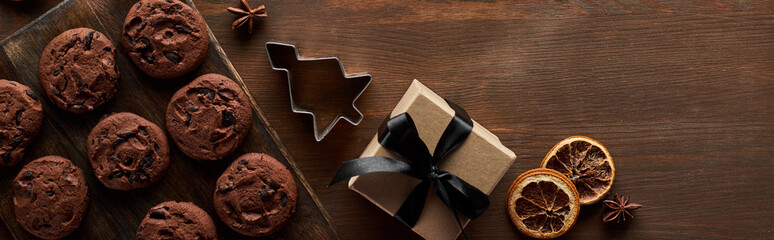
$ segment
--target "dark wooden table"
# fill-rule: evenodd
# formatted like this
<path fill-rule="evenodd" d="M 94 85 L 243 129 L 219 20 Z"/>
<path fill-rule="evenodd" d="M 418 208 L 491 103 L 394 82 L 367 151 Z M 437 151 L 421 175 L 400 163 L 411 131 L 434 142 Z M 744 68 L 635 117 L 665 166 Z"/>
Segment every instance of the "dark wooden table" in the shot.
<path fill-rule="evenodd" d="M 642 0 L 603 1 L 589 0 L 527 1 L 370 1 L 344 0 L 312 1 L 261 1 L 267 5 L 269 17 L 259 23 L 252 36 L 229 29 L 234 16 L 224 10 L 239 3 L 235 0 L 194 0 L 220 43 L 345 237 L 353 239 L 417 239 L 411 231 L 342 184 L 329 188 L 325 187 L 341 162 L 357 157 L 414 77 L 436 92 L 466 108 L 473 118 L 496 134 L 519 157 L 490 197 L 492 208 L 465 228 L 472 239 L 501 239 L 524 238 L 511 226 L 504 209 L 505 194 L 510 184 L 520 173 L 538 166 L 543 157 L 557 141 L 572 135 L 587 135 L 605 144 L 615 159 L 617 171 L 612 192 L 625 194 L 646 207 L 637 211 L 635 220 L 624 226 L 601 224 L 602 210 L 599 205 L 581 208 L 581 217 L 566 238 L 601 239 L 729 239 L 772 238 L 774 208 L 774 90 L 774 1 L 664 1 Z M 285 76 L 270 68 L 263 44 L 271 40 L 296 43 L 303 57 L 339 56 L 348 72 L 370 72 L 375 79 L 357 103 L 366 117 L 358 127 L 341 123 L 321 142 L 314 141 L 310 116 L 291 113 Z M 0 38 L 4 38 L 59 2 L 55 0 L 28 0 L 24 3 L 0 2 Z"/>

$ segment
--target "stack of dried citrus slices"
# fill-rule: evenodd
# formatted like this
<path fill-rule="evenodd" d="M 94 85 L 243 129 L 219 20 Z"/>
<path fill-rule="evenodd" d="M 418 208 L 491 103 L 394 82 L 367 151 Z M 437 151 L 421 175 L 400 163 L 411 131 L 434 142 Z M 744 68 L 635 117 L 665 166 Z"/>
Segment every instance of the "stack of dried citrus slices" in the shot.
<path fill-rule="evenodd" d="M 544 239 L 554 238 L 562 235 L 572 227 L 577 219 L 580 206 L 592 204 L 598 202 L 606 196 L 612 185 L 615 173 L 612 157 L 604 146 L 591 138 L 580 136 L 574 136 L 561 141 L 549 152 L 543 160 L 540 168 L 528 171 L 520 175 L 510 187 L 506 205 L 508 213 L 513 223 L 519 231 L 530 237 Z"/>

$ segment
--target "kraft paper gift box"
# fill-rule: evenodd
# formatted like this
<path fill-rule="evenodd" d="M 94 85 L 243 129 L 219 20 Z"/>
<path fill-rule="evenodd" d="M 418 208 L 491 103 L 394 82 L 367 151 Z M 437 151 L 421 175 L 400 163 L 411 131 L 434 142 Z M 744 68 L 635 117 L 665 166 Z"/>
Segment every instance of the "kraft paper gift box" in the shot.
<path fill-rule="evenodd" d="M 455 175 L 489 195 L 509 168 L 516 158 L 515 154 L 501 143 L 498 137 L 493 134 L 474 120 L 474 127 L 468 138 L 453 152 L 448 155 L 437 166 Z M 455 114 L 444 99 L 415 79 L 409 88 L 392 112 L 390 118 L 407 111 L 413 119 L 420 137 L 432 153 L 443 132 Z M 372 173 L 351 178 L 348 186 L 391 215 L 395 214 L 420 180 L 394 173 Z M 420 217 L 412 230 L 425 239 L 455 239 L 461 232 L 451 212 L 438 197 L 434 191 L 430 190 Z M 403 160 L 382 147 L 375 136 L 359 157 L 380 156 Z M 492 202 L 489 207 L 500 210 L 502 204 Z M 460 215 L 463 227 L 471 220 Z"/>

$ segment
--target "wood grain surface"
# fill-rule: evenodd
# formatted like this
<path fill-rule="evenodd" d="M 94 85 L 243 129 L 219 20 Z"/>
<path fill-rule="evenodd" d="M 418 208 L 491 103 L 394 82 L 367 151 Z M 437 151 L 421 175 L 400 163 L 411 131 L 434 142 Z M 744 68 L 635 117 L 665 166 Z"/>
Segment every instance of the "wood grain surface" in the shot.
<path fill-rule="evenodd" d="M 244 84 L 225 56 L 215 38 L 210 35 L 211 42 L 206 60 L 197 70 L 177 79 L 155 80 L 140 71 L 125 54 L 118 53 L 116 61 L 121 74 L 117 93 L 111 101 L 91 112 L 83 114 L 73 114 L 57 108 L 45 98 L 37 77 L 38 62 L 43 49 L 51 39 L 68 29 L 79 27 L 88 27 L 103 33 L 117 45 L 116 40 L 121 38 L 123 20 L 134 1 L 116 0 L 70 0 L 62 3 L 39 19 L 0 43 L 0 78 L 15 80 L 29 86 L 39 95 L 44 108 L 45 120 L 38 139 L 27 149 L 26 162 L 45 155 L 59 155 L 72 160 L 86 174 L 90 195 L 90 206 L 79 229 L 67 239 L 133 239 L 140 222 L 152 206 L 170 200 L 192 202 L 202 208 L 217 220 L 212 201 L 216 180 L 233 159 L 244 153 L 255 152 L 268 153 L 284 163 L 296 176 L 298 195 L 296 212 L 283 229 L 267 238 L 276 239 L 298 239 L 310 236 L 332 239 L 341 237 L 334 225 L 294 163 L 287 157 L 287 151 L 278 140 L 275 133 L 268 125 L 266 118 L 251 97 L 254 121 L 246 139 L 233 155 L 219 161 L 199 162 L 184 156 L 177 147 L 171 146 L 171 163 L 168 171 L 160 181 L 147 188 L 130 191 L 119 191 L 106 188 L 95 177 L 86 154 L 86 137 L 102 116 L 114 112 L 131 112 L 146 118 L 163 128 L 167 102 L 177 90 L 197 76 L 207 73 L 218 73 L 232 78 L 244 88 Z M 13 210 L 13 194 L 11 181 L 19 173 L 20 166 L 0 169 L 0 207 L 0 218 L 10 239 L 36 239 L 16 222 Z M 229 228 L 220 221 L 215 221 L 220 239 L 248 239 Z"/>
<path fill-rule="evenodd" d="M 612 192 L 628 195 L 644 207 L 635 212 L 636 218 L 627 225 L 603 225 L 601 206 L 583 207 L 577 225 L 564 236 L 569 239 L 768 239 L 773 231 L 774 165 L 774 107 L 774 1 L 735 0 L 668 1 L 650 0 L 464 1 L 374 1 L 340 0 L 261 1 L 249 0 L 252 5 L 266 4 L 268 17 L 258 23 L 252 35 L 229 29 L 234 17 L 224 9 L 238 6 L 237 0 L 195 0 L 199 8 L 233 64 L 346 239 L 415 239 L 416 235 L 376 207 L 343 185 L 325 187 L 341 162 L 358 156 L 414 77 L 436 92 L 466 108 L 475 120 L 495 133 L 519 157 L 490 197 L 492 208 L 465 228 L 472 239 L 525 239 L 510 223 L 504 209 L 505 194 L 511 182 L 522 172 L 536 167 L 554 144 L 570 135 L 586 135 L 606 144 L 615 161 L 617 172 Z M 374 80 L 356 104 L 366 117 L 357 128 L 341 121 L 321 143 L 314 140 L 310 116 L 291 113 L 285 75 L 270 68 L 263 44 L 270 40 L 295 43 L 303 57 L 339 56 L 347 72 L 370 72 Z M 17 7 L 3 7 L 1 12 L 25 21 L 27 13 L 15 13 Z M 11 26 L 2 23 L 0 30 L 19 28 L 23 24 Z"/>

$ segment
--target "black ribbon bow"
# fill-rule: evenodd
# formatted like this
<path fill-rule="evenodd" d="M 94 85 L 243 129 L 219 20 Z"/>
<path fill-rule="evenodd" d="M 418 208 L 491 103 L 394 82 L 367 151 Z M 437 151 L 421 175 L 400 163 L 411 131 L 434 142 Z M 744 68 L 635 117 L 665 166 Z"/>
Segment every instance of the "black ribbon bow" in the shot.
<path fill-rule="evenodd" d="M 416 223 L 424 206 L 429 189 L 432 184 L 436 193 L 452 213 L 463 235 L 467 238 L 456 211 L 471 219 L 478 217 L 489 207 L 489 201 L 487 195 L 468 183 L 454 175 L 436 167 L 438 163 L 465 141 L 473 129 L 473 123 L 465 110 L 453 103 L 447 100 L 450 107 L 455 111 L 455 115 L 440 138 L 432 156 L 426 145 L 419 137 L 416 126 L 408 113 L 403 113 L 390 119 L 383 123 L 379 130 L 378 137 L 379 143 L 386 149 L 411 163 L 390 158 L 377 156 L 354 159 L 343 163 L 336 173 L 329 186 L 343 180 L 359 175 L 378 172 L 389 172 L 398 173 L 422 180 L 413 190 L 394 216 L 409 227 L 413 227 Z"/>

